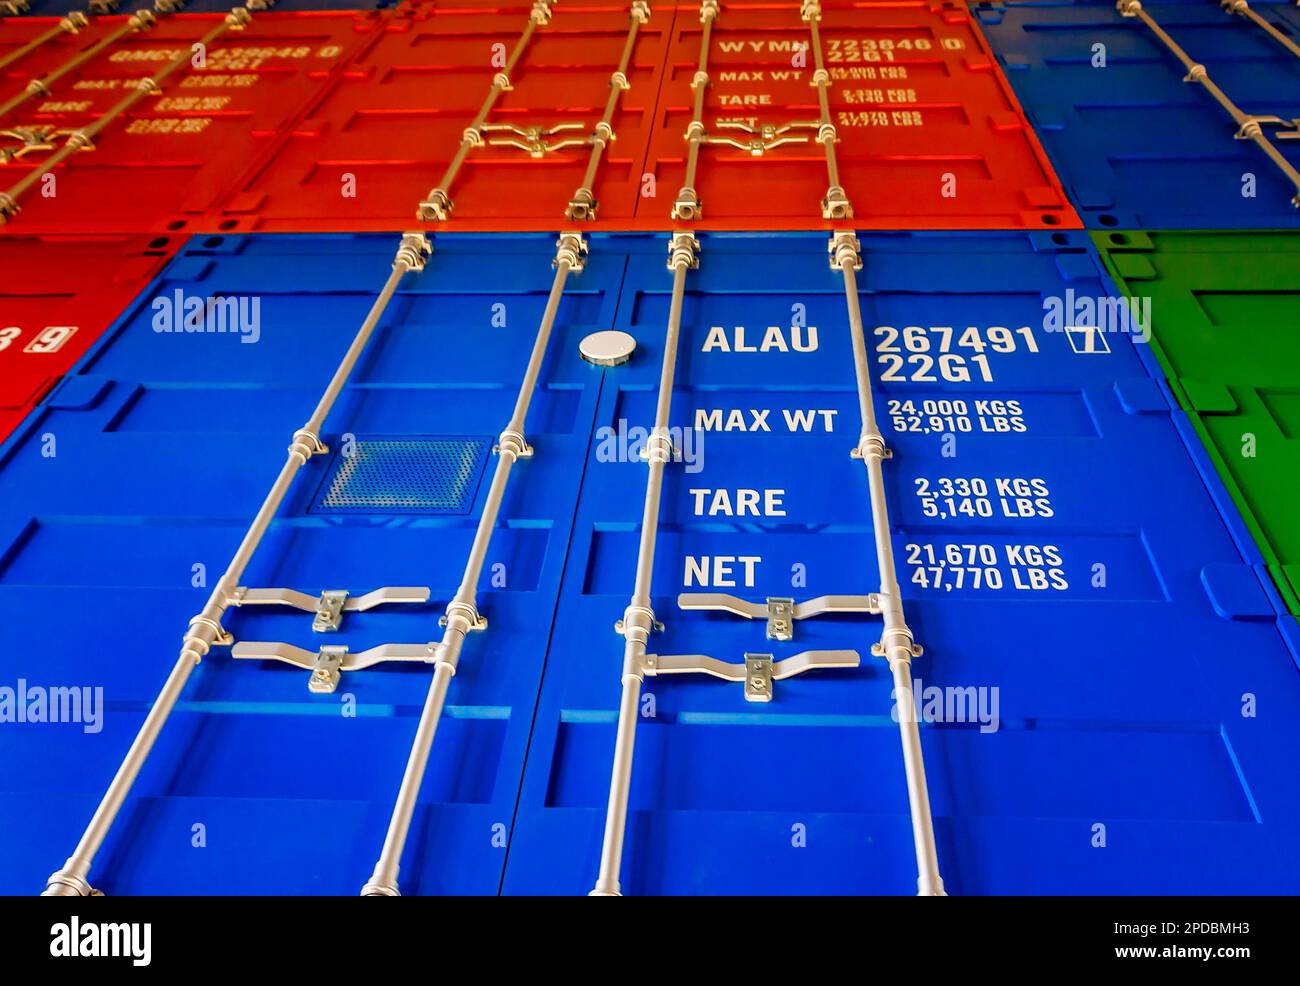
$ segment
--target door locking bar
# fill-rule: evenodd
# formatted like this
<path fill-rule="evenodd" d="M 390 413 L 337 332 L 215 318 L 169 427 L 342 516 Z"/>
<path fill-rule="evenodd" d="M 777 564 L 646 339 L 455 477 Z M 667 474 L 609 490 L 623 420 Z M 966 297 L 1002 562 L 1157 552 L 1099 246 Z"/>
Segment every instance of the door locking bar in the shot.
<path fill-rule="evenodd" d="M 591 153 L 583 179 L 566 208 L 565 217 L 571 221 L 590 221 L 596 219 L 597 205 L 594 195 L 594 185 L 600 163 L 606 147 L 615 140 L 613 118 L 623 94 L 630 89 L 627 73 L 639 30 L 650 18 L 650 6 L 645 0 L 634 0 L 631 6 L 629 29 L 617 68 L 612 73 L 609 84 L 610 89 L 603 115 L 588 139 L 591 146 Z"/>
<path fill-rule="evenodd" d="M 752 602 L 733 595 L 720 593 L 683 593 L 678 596 L 677 603 L 680 609 L 688 611 L 720 611 L 750 619 L 766 620 L 766 638 L 781 641 L 793 640 L 794 621 L 826 614 L 861 613 L 879 614 L 881 610 L 878 595 L 823 595 L 796 604 L 793 598 L 768 597 L 764 603 Z"/>
<path fill-rule="evenodd" d="M 655 676 L 669 674 L 704 674 L 731 682 L 744 682 L 744 700 L 751 702 L 770 702 L 773 697 L 773 682 L 814 670 L 858 668 L 861 660 L 858 652 L 851 650 L 805 651 L 775 662 L 772 654 L 745 653 L 743 663 L 733 663 L 702 655 L 665 655 L 645 654 L 638 657 L 631 674 L 643 676 Z"/>
<path fill-rule="evenodd" d="M 667 267 L 674 277 L 656 399 L 654 427 L 645 445 L 647 475 L 633 590 L 622 620 L 615 627 L 625 640 L 616 741 L 598 877 L 590 896 L 621 896 L 620 875 L 631 778 L 640 689 L 645 672 L 643 668 L 650 633 L 662 629 L 651 607 L 651 589 L 665 466 L 673 459 L 673 446 L 668 428 L 673 385 L 678 357 L 682 313 L 687 273 L 699 267 L 699 243 L 690 232 L 675 232 L 669 240 Z"/>
<path fill-rule="evenodd" d="M 140 10 L 131 15 L 126 22 L 91 46 L 80 52 L 43 77 L 33 78 L 24 90 L 0 105 L 0 116 L 4 116 L 35 96 L 47 96 L 51 94 L 51 87 L 66 75 L 89 61 L 127 35 L 147 31 L 155 25 L 157 19 L 153 13 L 147 10 Z M 58 32 L 77 33 L 89 23 L 83 14 L 78 13 L 64 18 L 57 28 Z M 20 49 L 11 59 L 23 53 L 29 49 Z"/>
<path fill-rule="evenodd" d="M 485 630 L 488 622 L 477 611 L 478 585 L 514 464 L 533 455 L 524 433 L 528 411 L 539 380 L 568 278 L 585 270 L 588 245 L 578 233 L 562 233 L 557 240 L 553 264 L 555 275 L 509 420 L 499 437 L 496 449 L 497 461 L 459 585 L 439 624 L 443 629 L 442 641 L 431 645 L 435 668 L 394 803 L 387 832 L 373 872 L 360 891 L 363 896 L 399 896 L 398 876 L 404 847 L 447 696 L 468 633 Z"/>
<path fill-rule="evenodd" d="M 690 84 L 693 95 L 693 114 L 685 135 L 687 143 L 687 161 L 683 187 L 679 191 L 671 212 L 671 218 L 683 221 L 693 221 L 701 218 L 702 206 L 695 189 L 700 147 L 708 140 L 703 121 L 705 92 L 710 84 L 708 69 L 708 58 L 711 46 L 712 28 L 719 15 L 719 0 L 702 0 L 699 17 L 702 27 L 697 69 Z"/>
<path fill-rule="evenodd" d="M 1250 116 L 1235 134 L 1235 139 L 1250 139 L 1252 135 L 1252 130 L 1266 126 L 1279 128 L 1272 135 L 1277 139 L 1287 140 L 1300 138 L 1300 119 L 1286 119 L 1273 115 L 1266 116 Z"/>
<path fill-rule="evenodd" d="M 566 209 L 565 217 L 574 222 L 595 220 L 597 206 L 592 188 L 605 147 L 616 139 L 612 123 L 622 93 L 630 88 L 627 73 L 639 28 L 650 19 L 650 8 L 646 0 L 636 0 L 631 4 L 629 29 L 618 65 L 610 79 L 610 92 L 602 118 L 588 134 L 585 122 L 560 122 L 547 127 L 505 123 L 491 124 L 486 121 L 500 93 L 511 90 L 510 76 L 522 55 L 535 27 L 549 24 L 551 12 L 547 1 L 539 0 L 534 5 L 526 31 L 517 43 L 504 70 L 495 77 L 487 98 L 475 119 L 464 132 L 460 148 L 438 186 L 433 189 L 419 207 L 419 219 L 445 221 L 453 209 L 449 189 L 470 150 L 483 145 L 512 147 L 526 152 L 535 160 L 569 148 L 590 146 L 592 150 L 583 180 Z M 581 131 L 583 136 L 564 136 Z"/>
<path fill-rule="evenodd" d="M 0 70 L 4 69 L 60 35 L 64 33 L 76 34 L 90 23 L 83 12 L 71 12 L 59 20 L 56 25 L 0 59 Z M 26 0 L 21 0 L 21 10 L 9 9 L 19 5 L 0 3 L 0 14 L 7 15 L 20 14 L 26 12 Z"/>
<path fill-rule="evenodd" d="M 853 209 L 840 183 L 835 146 L 839 139 L 830 112 L 829 98 L 830 76 L 825 67 L 819 29 L 821 9 L 819 0 L 805 0 L 801 6 L 801 19 L 808 25 L 815 68 L 812 83 L 817 89 L 820 114 L 817 124 L 818 134 L 816 140 L 823 145 L 826 160 L 828 179 L 828 190 L 821 203 L 823 219 L 831 220 L 853 219 Z"/>
<path fill-rule="evenodd" d="M 314 694 L 327 694 L 335 692 L 343 671 L 360 671 L 385 662 L 406 662 L 433 663 L 437 661 L 438 646 L 432 643 L 422 644 L 382 644 L 354 654 L 344 645 L 323 646 L 314 652 L 285 643 L 242 641 L 231 647 L 231 658 L 239 659 L 280 661 L 311 672 L 307 688 Z"/>
<path fill-rule="evenodd" d="M 191 61 L 191 52 L 187 48 L 170 61 L 153 76 L 140 79 L 128 85 L 131 92 L 91 124 L 70 134 L 62 147 L 11 187 L 0 193 L 0 224 L 9 221 L 20 211 L 19 198 L 62 162 L 79 151 L 93 147 L 95 138 L 114 121 L 128 112 L 145 97 L 160 94 L 162 81 Z M 245 7 L 234 7 L 220 23 L 195 43 L 206 48 L 226 33 L 233 30 L 242 30 L 251 22 L 251 16 Z M 138 11 L 131 20 L 146 14 L 151 18 L 147 11 Z"/>
<path fill-rule="evenodd" d="M 1250 8 L 1248 0 L 1222 0 L 1221 7 L 1226 12 L 1233 15 L 1239 15 L 1251 21 L 1263 30 L 1295 56 L 1300 57 L 1300 45 L 1277 29 L 1274 25 Z"/>
<path fill-rule="evenodd" d="M 154 0 L 154 10 L 161 13 L 182 13 L 189 0 Z M 264 12 L 272 10 L 275 5 L 275 0 L 248 0 L 243 4 L 250 12 Z M 116 5 L 116 0 L 111 1 Z"/>
<path fill-rule="evenodd" d="M 1187 72 L 1183 81 L 1201 85 L 1230 116 L 1237 125 L 1236 138 L 1253 141 L 1269 158 L 1291 183 L 1297 192 L 1290 200 L 1292 205 L 1300 208 L 1300 171 L 1285 158 L 1263 130 L 1264 124 L 1277 125 L 1297 130 L 1297 121 L 1286 121 L 1274 116 L 1255 116 L 1244 112 L 1212 81 L 1204 65 L 1194 61 L 1180 45 L 1143 9 L 1141 0 L 1117 0 L 1117 10 L 1123 17 L 1139 19 L 1182 64 Z M 1277 135 L 1284 138 L 1298 136 L 1293 132 Z"/>
<path fill-rule="evenodd" d="M 521 127 L 511 124 L 484 124 L 481 129 L 484 134 L 502 133 L 510 136 L 487 138 L 486 143 L 493 146 L 509 146 L 524 150 L 534 159 L 541 159 L 547 154 L 575 146 L 585 146 L 591 141 L 587 135 L 579 137 L 562 137 L 556 141 L 546 139 L 562 134 L 586 130 L 582 122 L 567 122 L 556 124 L 548 128 L 538 127 Z"/>
<path fill-rule="evenodd" d="M 463 132 L 459 146 L 437 186 L 432 188 L 418 208 L 417 217 L 423 221 L 446 221 L 455 207 L 448 192 L 471 149 L 484 143 L 483 135 L 485 123 L 501 94 L 512 89 L 511 77 L 538 27 L 549 24 L 552 14 L 548 0 L 534 0 L 527 24 L 511 51 L 503 68 L 494 77 L 488 93 L 471 123 Z"/>
<path fill-rule="evenodd" d="M 705 91 L 711 84 L 708 67 L 713 25 L 720 15 L 718 0 L 702 0 L 700 11 L 702 29 L 697 71 L 692 78 L 693 116 L 684 135 L 688 148 L 685 179 L 673 207 L 672 219 L 692 221 L 702 218 L 702 206 L 695 188 L 700 147 L 706 144 L 727 146 L 759 158 L 782 146 L 815 141 L 823 146 L 826 159 L 829 185 L 821 204 L 823 219 L 850 219 L 853 215 L 852 207 L 839 183 L 838 167 L 834 147 L 838 140 L 836 128 L 831 119 L 829 100 L 830 75 L 825 68 L 819 29 L 821 10 L 819 0 L 804 0 L 800 10 L 801 19 L 808 25 L 815 69 L 811 83 L 818 91 L 819 117 L 816 121 L 793 121 L 788 123 L 752 125 L 741 121 L 715 121 L 714 128 L 720 131 L 732 130 L 749 135 L 743 139 L 724 133 L 708 133 L 703 119 Z"/>
<path fill-rule="evenodd" d="M 62 129 L 46 125 L 32 125 L 0 130 L 0 137 L 10 138 L 18 142 L 16 146 L 0 147 L 0 165 L 21 160 L 28 155 L 55 150 L 55 139 L 70 136 L 74 131 L 70 129 Z"/>
<path fill-rule="evenodd" d="M 875 415 L 868 356 L 856 275 L 863 266 L 859 241 L 851 231 L 837 232 L 828 242 L 830 268 L 842 274 L 849 325 L 861 425 L 860 438 L 852 457 L 861 460 L 866 470 L 876 557 L 882 586 L 876 598 L 884 622 L 880 641 L 872 648 L 873 655 L 886 659 L 893 679 L 913 835 L 918 874 L 918 896 L 946 896 L 940 872 L 918 723 L 915 716 L 906 711 L 915 709 L 910 662 L 921 653 L 906 622 L 898 584 L 882 464 L 889 457 Z"/>
<path fill-rule="evenodd" d="M 246 569 L 256 553 L 300 470 L 326 447 L 318 435 L 406 273 L 424 270 L 432 247 L 423 233 L 404 234 L 392 263 L 392 271 L 351 342 L 307 422 L 293 434 L 283 466 L 249 526 L 227 568 L 200 613 L 190 620 L 179 656 L 71 856 L 49 879 L 42 896 L 90 896 L 96 892 L 89 882 L 90 869 L 158 737 L 195 668 L 214 646 L 229 646 L 234 642 L 220 623 Z"/>
<path fill-rule="evenodd" d="M 761 157 L 769 151 L 788 144 L 807 143 L 811 137 L 807 134 L 798 134 L 799 130 L 816 129 L 817 122 L 794 122 L 783 125 L 760 125 L 755 127 L 740 121 L 719 121 L 714 125 L 721 130 L 735 130 L 751 135 L 748 140 L 737 139 L 726 134 L 716 135 L 705 135 L 704 142 L 732 147 L 746 152 L 755 157 Z"/>
<path fill-rule="evenodd" d="M 317 596 L 286 588 L 270 588 L 250 589 L 242 586 L 236 588 L 229 598 L 228 604 L 236 606 L 257 605 L 278 605 L 287 606 L 314 614 L 312 628 L 314 632 L 334 632 L 340 629 L 343 612 L 363 612 L 381 605 L 394 604 L 417 604 L 427 602 L 430 596 L 429 587 L 383 587 L 359 596 L 351 596 L 347 590 L 326 590 Z"/>

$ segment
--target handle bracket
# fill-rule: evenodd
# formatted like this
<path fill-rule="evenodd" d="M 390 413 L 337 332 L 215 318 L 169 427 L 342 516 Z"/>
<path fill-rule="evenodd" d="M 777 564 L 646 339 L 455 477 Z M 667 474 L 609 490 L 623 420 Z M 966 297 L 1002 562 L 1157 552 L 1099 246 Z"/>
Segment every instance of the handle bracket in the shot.
<path fill-rule="evenodd" d="M 722 680 L 744 684 L 746 701 L 767 703 L 773 699 L 773 682 L 814 670 L 855 668 L 860 666 L 860 654 L 852 650 L 804 651 L 780 661 L 774 661 L 772 654 L 746 653 L 743 663 L 726 662 L 704 655 L 645 655 L 639 660 L 638 671 L 647 676 L 696 673 L 709 675 Z"/>
<path fill-rule="evenodd" d="M 766 619 L 766 636 L 770 640 L 788 641 L 793 639 L 795 621 L 825 614 L 858 613 L 877 614 L 881 612 L 878 595 L 824 595 L 798 603 L 788 597 L 768 597 L 764 603 L 752 602 L 729 594 L 719 593 L 683 593 L 678 596 L 678 607 L 683 610 L 713 610 L 726 612 L 749 619 Z"/>

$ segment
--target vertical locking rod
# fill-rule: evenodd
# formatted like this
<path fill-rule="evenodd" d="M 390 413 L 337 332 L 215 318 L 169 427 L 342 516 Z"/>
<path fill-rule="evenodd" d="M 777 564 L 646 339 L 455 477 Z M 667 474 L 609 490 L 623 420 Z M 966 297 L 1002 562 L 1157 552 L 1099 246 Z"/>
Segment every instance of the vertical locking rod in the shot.
<path fill-rule="evenodd" d="M 1300 45 L 1277 29 L 1274 25 L 1250 8 L 1248 0 L 1223 0 L 1222 5 L 1223 9 L 1230 14 L 1240 15 L 1251 21 L 1263 30 L 1295 56 L 1300 57 Z"/>
<path fill-rule="evenodd" d="M 838 138 L 836 128 L 831 118 L 829 99 L 830 74 L 825 67 L 819 29 L 821 9 L 819 0 L 804 0 L 801 9 L 801 17 L 808 24 L 814 60 L 813 84 L 818 90 L 819 114 L 817 140 L 824 147 L 828 176 L 828 191 L 822 202 L 822 214 L 824 219 L 851 219 L 853 215 L 852 207 L 840 183 L 835 147 Z"/>
<path fill-rule="evenodd" d="M 1135 17 L 1142 21 L 1183 65 L 1188 72 L 1183 81 L 1199 83 L 1232 118 L 1239 128 L 1236 135 L 1239 139 L 1249 139 L 1259 147 L 1288 179 L 1297 191 L 1291 200 L 1292 205 L 1300 208 L 1300 172 L 1283 155 L 1263 131 L 1259 119 L 1241 110 L 1210 78 L 1204 65 L 1196 62 L 1173 39 L 1142 7 L 1140 0 L 1118 0 L 1117 9 L 1124 17 Z"/>
<path fill-rule="evenodd" d="M 686 171 L 683 185 L 679 192 L 672 211 L 672 218 L 685 221 L 697 220 L 701 214 L 701 206 L 695 186 L 700 147 L 707 136 L 703 122 L 705 95 L 710 82 L 708 71 L 708 59 L 711 45 L 712 27 L 719 15 L 719 0 L 702 0 L 699 17 L 703 26 L 697 68 L 691 83 L 693 94 L 693 115 L 685 135 L 688 146 Z"/>
<path fill-rule="evenodd" d="M 596 202 L 594 196 L 594 186 L 600 162 L 607 145 L 614 140 L 613 117 L 623 93 L 630 88 L 627 73 L 639 30 L 650 18 L 650 8 L 646 0 L 634 0 L 630 10 L 630 27 L 619 62 L 610 80 L 610 90 L 601 120 L 596 124 L 591 139 L 592 146 L 586 172 L 565 213 L 567 219 L 574 221 L 587 221 L 596 219 Z"/>
<path fill-rule="evenodd" d="M 80 52 L 43 77 L 31 80 L 24 90 L 0 105 L 0 117 L 4 116 L 35 96 L 45 96 L 50 94 L 52 86 L 65 76 L 90 60 L 128 34 L 144 32 L 156 24 L 156 16 L 148 10 L 140 10 L 130 16 L 125 23 L 88 48 Z M 65 23 L 72 22 L 73 17 L 81 17 L 81 27 L 87 23 L 84 15 L 76 14 L 64 19 L 56 29 L 59 33 L 65 30 L 75 34 L 77 29 L 72 26 L 64 27 Z"/>
<path fill-rule="evenodd" d="M 417 210 L 417 217 L 423 221 L 444 221 L 448 219 L 453 207 L 449 191 L 470 150 L 483 143 L 483 127 L 501 94 L 512 89 L 511 78 L 537 27 L 548 24 L 552 15 L 548 0 L 534 0 L 527 25 L 512 49 L 502 70 L 494 76 L 487 95 L 473 120 L 463 133 L 461 142 L 437 186 L 430 191 Z"/>
<path fill-rule="evenodd" d="M 861 268 L 859 243 L 851 231 L 836 234 L 831 241 L 832 265 L 843 273 L 862 426 L 855 454 L 861 457 L 867 469 L 876 553 L 881 580 L 879 599 L 884 625 L 878 653 L 887 660 L 893 677 L 918 872 L 918 896 L 946 896 L 940 875 L 911 678 L 911 659 L 919 653 L 905 619 L 895 567 L 882 465 L 887 453 L 875 416 L 868 360 L 855 272 Z"/>
<path fill-rule="evenodd" d="M 174 72 L 189 62 L 191 55 L 188 50 L 176 56 L 154 76 L 139 80 L 134 84 L 133 91 L 90 125 L 71 134 L 63 146 L 40 165 L 4 192 L 0 192 L 0 222 L 6 221 L 19 211 L 18 199 L 44 176 L 68 158 L 84 148 L 93 146 L 94 139 L 115 120 L 126 113 L 144 97 L 158 92 L 161 83 Z M 226 15 L 221 24 L 203 36 L 197 44 L 205 48 L 228 31 L 242 30 L 252 18 L 244 7 L 236 7 Z"/>
<path fill-rule="evenodd" d="M 525 440 L 525 420 L 548 347 L 558 309 L 569 274 L 582 272 L 587 245 L 578 234 L 561 234 L 557 246 L 554 279 L 511 418 L 499 438 L 497 448 L 498 460 L 459 587 L 445 612 L 443 640 L 437 645 L 435 669 L 393 810 L 381 853 L 368 883 L 361 889 L 361 896 L 399 896 L 398 872 L 412 817 L 451 679 L 454 675 L 466 635 L 486 626 L 476 607 L 477 586 L 513 465 L 518 458 L 531 456 L 532 450 Z"/>
<path fill-rule="evenodd" d="M 657 625 L 651 605 L 651 588 L 664 470 L 673 453 L 669 419 L 687 271 L 698 267 L 699 243 L 690 233 L 674 233 L 670 242 L 668 266 L 674 278 L 657 399 L 655 425 L 646 445 L 648 470 L 633 594 L 620 626 L 625 640 L 622 689 L 615 751 L 599 875 L 591 896 L 621 896 L 620 875 L 643 666 L 649 635 Z"/>
<path fill-rule="evenodd" d="M 42 896 L 89 896 L 94 892 L 87 880 L 92 863 L 188 679 L 212 646 L 230 643 L 220 621 L 245 572 L 300 468 L 314 455 L 327 451 L 318 436 L 325 420 L 407 270 L 423 270 L 430 246 L 422 234 L 405 235 L 392 266 L 392 271 L 307 423 L 293 435 L 285 464 L 243 538 L 227 570 L 217 584 L 203 610 L 191 620 L 178 659 L 72 855 L 50 879 Z"/>
<path fill-rule="evenodd" d="M 65 16 L 52 28 L 34 38 L 7 55 L 0 57 L 0 70 L 4 69 L 64 33 L 76 34 L 90 22 L 82 12 L 72 12 Z M 0 110 L 0 116 L 5 111 Z"/>

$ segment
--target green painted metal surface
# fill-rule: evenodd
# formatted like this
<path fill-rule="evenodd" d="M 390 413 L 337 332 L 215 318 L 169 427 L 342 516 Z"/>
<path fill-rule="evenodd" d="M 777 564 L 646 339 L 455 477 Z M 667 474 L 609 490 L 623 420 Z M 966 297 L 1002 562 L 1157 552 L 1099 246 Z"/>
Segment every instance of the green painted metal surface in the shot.
<path fill-rule="evenodd" d="M 1300 232 L 1165 231 L 1093 234 L 1106 265 L 1125 295 L 1151 300 L 1152 348 L 1180 405 L 1187 410 L 1220 475 L 1244 517 L 1292 615 L 1300 615 Z"/>

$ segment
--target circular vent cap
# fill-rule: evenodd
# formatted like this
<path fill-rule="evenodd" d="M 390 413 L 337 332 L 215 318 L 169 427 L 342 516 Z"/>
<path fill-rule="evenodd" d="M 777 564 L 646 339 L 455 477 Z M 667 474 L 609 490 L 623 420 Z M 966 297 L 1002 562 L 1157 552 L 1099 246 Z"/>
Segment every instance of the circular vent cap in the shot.
<path fill-rule="evenodd" d="M 581 357 L 592 365 L 611 367 L 622 365 L 630 360 L 636 348 L 636 340 L 628 333 L 616 330 L 603 330 L 588 335 L 581 342 L 579 347 Z"/>

